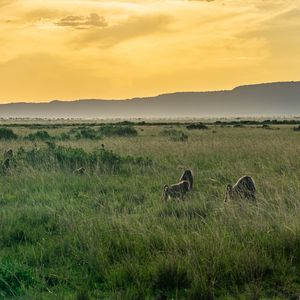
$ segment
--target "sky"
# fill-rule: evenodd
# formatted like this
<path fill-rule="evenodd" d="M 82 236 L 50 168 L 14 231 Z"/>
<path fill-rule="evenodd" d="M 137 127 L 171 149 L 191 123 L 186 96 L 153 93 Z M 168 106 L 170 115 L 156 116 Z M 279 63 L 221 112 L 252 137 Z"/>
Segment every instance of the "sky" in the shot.
<path fill-rule="evenodd" d="M 201 91 L 230 89 L 243 84 L 280 81 L 300 81 L 300 0 L 135 0 L 131 1 L 125 0 L 0 0 L 0 104 L 20 101 L 41 102 L 56 99 L 64 100 L 85 99 L 119 99 L 148 96 L 180 91 Z"/>

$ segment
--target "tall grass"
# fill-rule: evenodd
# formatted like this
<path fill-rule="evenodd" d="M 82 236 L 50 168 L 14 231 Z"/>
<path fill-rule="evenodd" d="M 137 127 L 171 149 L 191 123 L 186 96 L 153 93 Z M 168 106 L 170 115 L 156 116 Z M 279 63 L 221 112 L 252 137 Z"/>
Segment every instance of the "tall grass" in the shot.
<path fill-rule="evenodd" d="M 133 139 L 125 137 L 108 137 L 100 141 L 95 140 L 61 141 L 55 145 L 36 142 L 35 146 L 27 140 L 7 141 L 0 145 L 1 152 L 8 148 L 24 148 L 15 158 L 16 166 L 0 180 L 0 298 L 31 299 L 251 299 L 267 298 L 296 299 L 300 291 L 299 273 L 300 267 L 300 178 L 299 135 L 288 127 L 277 130 L 264 130 L 260 128 L 216 128 L 216 135 L 210 130 L 192 130 L 186 143 L 179 143 L 166 138 L 159 133 L 166 128 L 143 126 L 144 131 Z M 225 185 L 246 174 L 253 176 L 256 182 L 258 191 L 258 205 L 235 203 L 224 205 L 223 200 Z M 177 182 L 184 168 L 191 168 L 195 175 L 195 188 L 184 201 L 162 202 L 162 185 Z M 120 157 L 122 168 L 113 170 L 103 167 L 92 168 L 94 161 L 89 162 L 87 175 L 75 177 L 65 164 L 76 157 L 81 164 L 95 156 L 102 165 L 101 157 L 97 156 L 102 148 L 101 143 L 105 143 L 104 149 Z M 145 163 L 137 163 L 139 157 Z M 13 130 L 19 135 L 18 129 Z"/>

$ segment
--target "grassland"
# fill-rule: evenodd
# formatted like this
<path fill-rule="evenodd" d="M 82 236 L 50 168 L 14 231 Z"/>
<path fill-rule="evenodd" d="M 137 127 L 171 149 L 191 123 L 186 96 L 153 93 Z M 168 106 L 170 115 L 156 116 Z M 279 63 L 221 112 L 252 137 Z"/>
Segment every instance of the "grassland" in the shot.
<path fill-rule="evenodd" d="M 291 130 L 291 126 L 278 126 L 268 129 L 247 126 L 242 128 L 211 126 L 206 130 L 188 130 L 182 125 L 149 126 L 145 125 L 134 126 L 139 134 L 130 136 L 100 134 L 97 126 L 92 127 L 98 134 L 92 138 L 87 134 L 68 137 L 62 134 L 70 132 L 70 126 L 37 128 L 50 134 L 37 140 L 27 137 L 38 129 L 28 126 L 9 126 L 19 138 L 0 140 L 0 153 L 11 147 L 16 153 L 11 169 L 1 172 L 0 180 L 0 299 L 259 299 L 299 299 L 300 292 L 300 132 Z M 225 185 L 246 174 L 253 176 L 256 182 L 258 191 L 258 206 L 245 203 L 223 205 Z M 185 168 L 193 169 L 195 177 L 195 189 L 182 201 L 162 202 L 162 186 L 167 183 L 176 183 Z M 87 167 L 87 174 L 83 176 L 74 176 L 71 170 L 81 166 Z"/>

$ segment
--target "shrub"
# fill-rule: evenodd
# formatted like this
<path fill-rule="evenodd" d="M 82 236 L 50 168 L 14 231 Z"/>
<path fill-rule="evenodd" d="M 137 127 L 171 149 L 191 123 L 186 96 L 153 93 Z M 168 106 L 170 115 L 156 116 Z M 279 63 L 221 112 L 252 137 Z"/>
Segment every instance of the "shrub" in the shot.
<path fill-rule="evenodd" d="M 66 133 L 61 133 L 60 135 L 55 138 L 62 141 L 70 140 L 71 138 L 70 134 Z"/>
<path fill-rule="evenodd" d="M 125 120 L 125 121 L 118 122 L 117 124 L 120 125 L 125 125 L 130 126 L 134 125 L 134 123 L 130 121 Z"/>
<path fill-rule="evenodd" d="M 122 156 L 110 150 L 108 150 L 103 147 L 90 153 L 85 151 L 81 148 L 75 148 L 59 146 L 57 147 L 53 141 L 47 141 L 47 148 L 27 150 L 23 148 L 19 148 L 17 155 L 26 163 L 34 167 L 39 167 L 37 166 L 53 168 L 51 167 L 56 166 L 62 168 L 66 168 L 72 170 L 79 166 L 93 169 L 96 167 L 103 167 L 113 171 L 120 170 L 121 166 L 127 164 L 134 164 L 142 167 L 152 165 L 152 160 L 148 157 Z"/>
<path fill-rule="evenodd" d="M 98 139 L 100 138 L 99 133 L 95 130 L 89 127 L 84 127 L 80 129 L 79 134 L 78 136 L 77 134 L 77 138 L 79 137 L 85 139 L 91 139 L 93 140 Z"/>
<path fill-rule="evenodd" d="M 138 125 L 146 125 L 146 121 L 141 121 L 136 124 Z"/>
<path fill-rule="evenodd" d="M 186 126 L 187 129 L 192 130 L 198 129 L 199 130 L 205 130 L 209 128 L 204 124 L 200 122 L 201 123 L 193 123 Z"/>
<path fill-rule="evenodd" d="M 105 125 L 99 128 L 99 133 L 104 136 L 124 136 L 128 137 L 133 136 L 137 136 L 138 134 L 137 130 L 134 127 L 126 125 L 127 126 L 115 125 Z"/>
<path fill-rule="evenodd" d="M 298 126 L 293 128 L 294 131 L 300 131 L 300 123 Z"/>
<path fill-rule="evenodd" d="M 1 128 L 0 129 L 0 139 L 4 139 L 8 140 L 17 139 L 18 136 L 10 129 L 3 127 Z"/>
<path fill-rule="evenodd" d="M 24 138 L 29 140 L 32 141 L 37 141 L 37 140 L 41 141 L 45 141 L 53 139 L 53 137 L 51 137 L 47 131 L 38 131 L 34 133 L 31 133 L 27 136 Z"/>
<path fill-rule="evenodd" d="M 58 137 L 58 139 L 63 140 L 78 139 L 89 139 L 96 140 L 101 138 L 101 136 L 98 131 L 93 129 L 93 128 L 85 126 L 81 126 L 83 127 L 74 128 L 70 129 L 68 133 L 62 133 L 61 136 Z"/>
<path fill-rule="evenodd" d="M 264 129 L 273 129 L 267 124 L 263 124 L 261 128 Z"/>

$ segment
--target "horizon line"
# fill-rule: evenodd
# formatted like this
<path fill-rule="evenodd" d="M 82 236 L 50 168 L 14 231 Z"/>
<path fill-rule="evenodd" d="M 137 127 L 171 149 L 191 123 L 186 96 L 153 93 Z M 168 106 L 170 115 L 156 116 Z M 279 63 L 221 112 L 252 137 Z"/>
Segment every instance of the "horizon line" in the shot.
<path fill-rule="evenodd" d="M 137 100 L 141 99 L 154 98 L 166 95 L 170 95 L 186 93 L 186 94 L 191 93 L 209 93 L 224 92 L 228 92 L 233 91 L 239 88 L 246 87 L 257 86 L 277 84 L 300 83 L 300 80 L 292 80 L 290 81 L 276 81 L 256 83 L 242 84 L 244 85 L 238 85 L 230 89 L 210 90 L 179 91 L 169 92 L 147 96 L 137 96 L 130 98 L 109 99 L 99 98 L 88 98 L 72 99 L 68 99 L 64 100 L 56 99 L 41 101 L 35 101 L 31 100 L 27 101 L 3 102 L 0 102 L 0 105 L 5 105 L 28 104 L 49 104 L 58 102 L 62 102 L 69 103 L 81 101 L 126 101 Z"/>

